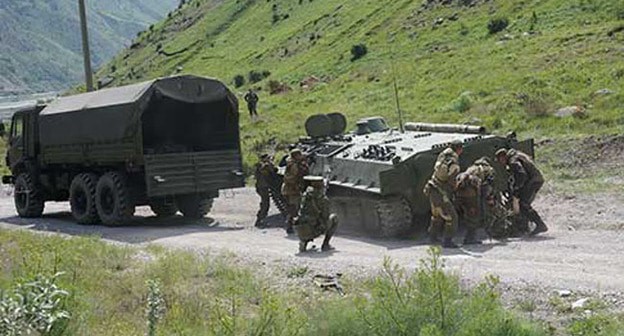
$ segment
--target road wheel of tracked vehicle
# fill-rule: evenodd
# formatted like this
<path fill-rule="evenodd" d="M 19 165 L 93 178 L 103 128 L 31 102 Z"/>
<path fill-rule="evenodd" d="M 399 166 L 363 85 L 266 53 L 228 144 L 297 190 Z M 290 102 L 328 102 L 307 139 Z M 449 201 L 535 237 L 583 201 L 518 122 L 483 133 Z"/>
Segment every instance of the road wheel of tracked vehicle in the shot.
<path fill-rule="evenodd" d="M 177 213 L 178 209 L 177 205 L 174 202 L 163 199 L 154 199 L 150 201 L 149 205 L 153 213 L 155 213 L 157 217 L 165 218 L 174 216 Z"/>
<path fill-rule="evenodd" d="M 210 210 L 213 204 L 213 200 L 209 198 L 208 199 L 204 198 L 199 195 L 185 195 L 177 197 L 176 202 L 177 206 L 184 216 L 184 217 L 192 219 L 200 219 L 204 217 Z"/>
<path fill-rule="evenodd" d="M 96 190 L 97 176 L 94 174 L 84 173 L 75 176 L 70 186 L 70 204 L 72 215 L 78 224 L 82 224 L 89 225 L 98 223 L 99 219 L 96 204 Z"/>
<path fill-rule="evenodd" d="M 96 187 L 96 205 L 98 214 L 103 224 L 110 226 L 118 226 L 129 222 L 134 212 L 134 205 L 130 197 L 130 193 L 125 176 L 116 172 L 109 172 L 100 177 Z"/>
<path fill-rule="evenodd" d="M 394 198 L 386 198 L 378 201 L 376 208 L 379 219 L 379 232 L 382 237 L 397 237 L 409 231 L 412 224 L 412 212 L 409 204 L 403 197 L 396 197 Z"/>
<path fill-rule="evenodd" d="M 14 199 L 15 207 L 20 217 L 28 218 L 41 217 L 44 209 L 44 202 L 42 193 L 35 182 L 32 175 L 27 173 L 21 173 L 16 179 L 14 185 Z"/>

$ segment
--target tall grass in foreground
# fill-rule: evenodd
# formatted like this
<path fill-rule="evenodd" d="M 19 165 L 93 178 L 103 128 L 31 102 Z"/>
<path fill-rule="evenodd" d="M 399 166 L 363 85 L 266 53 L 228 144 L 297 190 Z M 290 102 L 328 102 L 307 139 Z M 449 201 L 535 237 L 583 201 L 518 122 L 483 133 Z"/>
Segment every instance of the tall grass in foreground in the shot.
<path fill-rule="evenodd" d="M 269 278 L 261 278 L 254 273 L 252 266 L 238 266 L 227 256 L 205 256 L 183 251 L 172 251 L 156 246 L 140 249 L 109 245 L 95 238 L 67 238 L 38 235 L 26 232 L 0 230 L 0 288 L 7 290 L 31 278 L 65 272 L 63 276 L 57 278 L 54 285 L 70 294 L 59 302 L 71 317 L 42 335 L 439 335 L 546 335 L 538 324 L 523 321 L 501 306 L 496 277 L 489 277 L 472 289 L 461 288 L 458 277 L 446 273 L 438 250 L 433 249 L 417 270 L 408 272 L 386 260 L 379 275 L 366 281 L 345 280 L 346 298 L 287 280 L 287 270 L 278 270 Z M 580 321 L 579 325 L 571 326 L 569 331 L 579 331 L 584 335 L 593 328 Z M 615 335 L 612 328 L 592 335 Z M 610 321 L 614 329 L 619 325 Z"/>

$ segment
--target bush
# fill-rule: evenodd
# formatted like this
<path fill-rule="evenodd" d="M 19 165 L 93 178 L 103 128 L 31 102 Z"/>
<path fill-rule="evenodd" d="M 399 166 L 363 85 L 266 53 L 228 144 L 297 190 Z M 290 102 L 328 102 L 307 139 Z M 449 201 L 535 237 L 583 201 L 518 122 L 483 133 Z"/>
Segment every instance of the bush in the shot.
<path fill-rule="evenodd" d="M 489 21 L 487 27 L 490 34 L 495 34 L 507 28 L 509 24 L 509 22 L 507 18 L 494 18 Z"/>
<path fill-rule="evenodd" d="M 351 60 L 352 62 L 357 60 L 365 56 L 368 52 L 367 48 L 365 44 L 358 44 L 353 46 L 352 45 L 351 52 L 352 57 Z"/>
<path fill-rule="evenodd" d="M 244 76 L 240 75 L 236 75 L 233 79 L 234 86 L 237 88 L 239 88 L 241 87 L 245 84 L 245 80 Z"/>
<path fill-rule="evenodd" d="M 539 331 L 533 327 L 525 325 L 503 309 L 499 298 L 498 279 L 494 277 L 487 277 L 485 281 L 472 290 L 467 291 L 463 290 L 457 277 L 446 273 L 439 248 L 430 248 L 430 257 L 421 263 L 421 267 L 411 275 L 386 259 L 381 276 L 372 282 L 369 295 L 362 295 L 340 301 L 329 302 L 324 310 L 316 316 L 311 317 L 312 321 L 323 321 L 323 323 L 309 323 L 316 329 L 310 334 L 327 335 L 517 335 L 540 335 Z"/>
<path fill-rule="evenodd" d="M 268 77 L 271 75 L 271 72 L 266 70 L 265 71 L 261 71 L 251 70 L 248 75 L 248 79 L 250 83 L 255 83 L 259 82 Z"/>
<path fill-rule="evenodd" d="M 59 288 L 55 283 L 56 279 L 61 275 L 60 273 L 50 278 L 40 275 L 31 281 L 17 284 L 12 292 L 5 292 L 0 289 L 0 335 L 29 335 L 33 333 L 48 334 L 55 327 L 59 326 L 62 322 L 70 317 L 69 313 L 62 309 L 65 299 L 69 294 L 65 291 Z"/>

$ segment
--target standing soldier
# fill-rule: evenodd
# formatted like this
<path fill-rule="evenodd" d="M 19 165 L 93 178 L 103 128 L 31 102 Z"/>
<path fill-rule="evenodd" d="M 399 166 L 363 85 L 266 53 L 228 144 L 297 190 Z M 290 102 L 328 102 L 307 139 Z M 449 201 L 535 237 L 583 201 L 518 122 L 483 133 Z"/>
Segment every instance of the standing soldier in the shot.
<path fill-rule="evenodd" d="M 519 199 L 520 205 L 520 213 L 521 221 L 518 229 L 527 232 L 528 230 L 528 222 L 535 222 L 536 228 L 529 234 L 534 235 L 548 231 L 547 227 L 537 212 L 531 205 L 535 199 L 537 193 L 543 185 L 544 179 L 541 173 L 534 163 L 530 156 L 516 149 L 499 149 L 495 154 L 497 161 L 508 169 L 512 179 L 511 188 L 511 192 L 513 196 Z"/>
<path fill-rule="evenodd" d="M 259 161 L 256 165 L 255 169 L 256 189 L 257 194 L 260 196 L 260 206 L 255 224 L 256 227 L 264 227 L 264 221 L 267 217 L 270 205 L 270 192 L 269 190 L 272 179 L 277 170 L 272 163 L 272 158 L 267 154 L 262 154 Z"/>
<path fill-rule="evenodd" d="M 444 238 L 442 246 L 448 248 L 455 248 L 459 247 L 452 240 L 458 225 L 458 217 L 454 203 L 454 197 L 456 178 L 460 171 L 459 158 L 463 151 L 463 143 L 459 140 L 454 140 L 449 147 L 440 153 L 435 164 L 433 175 L 426 185 L 423 191 L 430 199 L 432 216 L 429 231 L 430 238 L 433 243 L 439 243 L 439 236 L 442 232 Z"/>
<path fill-rule="evenodd" d="M 294 233 L 293 228 L 294 220 L 297 215 L 299 208 L 304 185 L 304 178 L 308 173 L 309 169 L 306 161 L 300 149 L 293 149 L 287 161 L 286 169 L 284 175 L 284 181 L 282 187 L 282 194 L 285 198 L 288 204 L 288 213 L 286 225 L 286 230 L 288 234 Z"/>
<path fill-rule="evenodd" d="M 250 88 L 248 92 L 245 94 L 244 99 L 247 103 L 248 108 L 249 112 L 251 118 L 258 117 L 257 108 L 257 104 L 259 100 L 259 98 L 257 94 Z"/>
<path fill-rule="evenodd" d="M 328 251 L 334 249 L 329 243 L 338 226 L 338 220 L 337 215 L 330 213 L 330 209 L 329 200 L 326 195 L 324 189 L 323 177 L 313 176 L 306 176 L 305 181 L 309 182 L 310 186 L 303 195 L 301 206 L 295 227 L 299 238 L 299 253 L 306 252 L 308 243 L 321 235 L 325 235 L 321 248 L 322 251 Z"/>

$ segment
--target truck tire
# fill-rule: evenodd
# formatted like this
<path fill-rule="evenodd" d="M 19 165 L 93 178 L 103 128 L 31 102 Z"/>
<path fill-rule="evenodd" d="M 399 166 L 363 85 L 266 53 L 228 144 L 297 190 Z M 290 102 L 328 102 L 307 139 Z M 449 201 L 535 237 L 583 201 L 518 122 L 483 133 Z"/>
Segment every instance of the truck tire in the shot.
<path fill-rule="evenodd" d="M 14 201 L 16 210 L 20 217 L 29 218 L 41 217 L 44 209 L 44 202 L 42 194 L 35 181 L 32 175 L 28 173 L 21 173 L 16 179 L 14 185 Z"/>
<path fill-rule="evenodd" d="M 125 176 L 117 172 L 108 172 L 100 177 L 96 187 L 96 205 L 98 214 L 103 224 L 109 226 L 118 226 L 129 222 L 134 212 L 134 205 L 131 200 Z"/>
<path fill-rule="evenodd" d="M 210 210 L 212 206 L 213 200 L 210 198 L 203 198 L 198 195 L 185 195 L 177 197 L 176 202 L 179 209 L 186 218 L 195 219 L 200 219 L 204 217 Z"/>
<path fill-rule="evenodd" d="M 151 209 L 156 215 L 158 217 L 165 218 L 169 217 L 173 217 L 177 213 L 178 209 L 177 205 L 173 202 L 167 202 L 163 199 L 157 199 L 155 200 L 150 200 L 149 205 Z"/>
<path fill-rule="evenodd" d="M 90 225 L 99 223 L 99 219 L 96 204 L 96 184 L 98 179 L 95 174 L 83 173 L 74 177 L 70 186 L 70 204 L 72 215 L 78 224 Z"/>

